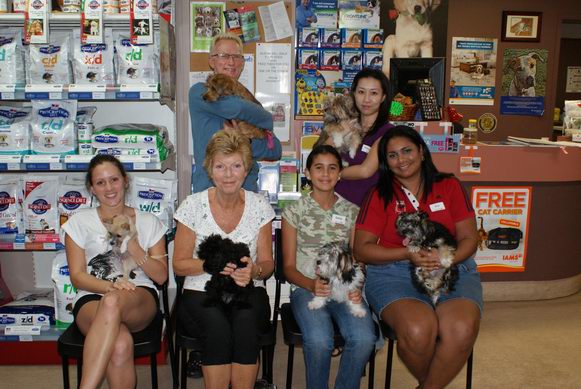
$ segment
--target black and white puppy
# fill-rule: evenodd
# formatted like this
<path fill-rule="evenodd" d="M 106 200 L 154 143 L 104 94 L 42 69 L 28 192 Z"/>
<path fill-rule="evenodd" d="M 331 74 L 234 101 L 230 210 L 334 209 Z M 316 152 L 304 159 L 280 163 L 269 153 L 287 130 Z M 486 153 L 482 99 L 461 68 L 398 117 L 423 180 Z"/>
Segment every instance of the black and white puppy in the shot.
<path fill-rule="evenodd" d="M 206 305 L 215 305 L 219 303 L 227 305 L 234 304 L 245 306 L 248 302 L 248 296 L 249 292 L 254 286 L 252 281 L 244 287 L 237 285 L 232 277 L 221 274 L 221 273 L 228 263 L 233 263 L 239 268 L 245 268 L 247 263 L 241 262 L 241 258 L 246 257 L 250 257 L 249 247 L 243 243 L 236 243 L 228 238 L 222 238 L 220 235 L 212 234 L 202 241 L 198 247 L 198 257 L 204 261 L 203 266 L 204 271 L 212 276 L 205 286 L 206 294 Z"/>
<path fill-rule="evenodd" d="M 364 317 L 366 312 L 361 303 L 357 304 L 353 303 L 348 297 L 349 292 L 362 288 L 364 280 L 364 274 L 360 266 L 355 262 L 352 254 L 348 246 L 341 242 L 333 242 L 324 245 L 319 251 L 316 263 L 316 273 L 322 279 L 327 280 L 331 290 L 331 295 L 328 297 L 315 296 L 308 304 L 308 308 L 312 310 L 323 308 L 330 299 L 340 302 L 346 302 L 352 315 L 358 317 Z"/>
<path fill-rule="evenodd" d="M 431 271 L 424 270 L 422 267 L 411 265 L 412 278 L 416 287 L 422 292 L 428 294 L 431 298 L 433 303 L 436 304 L 441 294 L 453 290 L 454 284 L 458 277 L 458 273 L 457 266 L 453 264 L 454 255 L 457 247 L 457 243 L 446 227 L 439 223 L 429 220 L 428 214 L 422 211 L 401 213 L 396 220 L 396 226 L 398 233 L 404 237 L 404 245 L 412 252 L 419 252 L 420 249 L 429 250 L 433 248 L 437 250 L 440 260 L 440 265 L 439 269 Z"/>

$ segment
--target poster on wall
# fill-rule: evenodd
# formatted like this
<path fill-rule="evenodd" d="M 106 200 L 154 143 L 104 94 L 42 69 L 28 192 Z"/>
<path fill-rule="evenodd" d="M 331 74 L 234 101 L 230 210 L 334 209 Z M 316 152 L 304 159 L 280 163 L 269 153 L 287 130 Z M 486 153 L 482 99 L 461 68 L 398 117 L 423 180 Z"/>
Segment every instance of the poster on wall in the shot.
<path fill-rule="evenodd" d="M 510 115 L 541 116 L 544 114 L 544 98 L 546 91 L 546 86 L 548 51 L 544 49 L 511 49 L 504 50 L 502 82 L 502 92 L 500 110 L 501 114 Z"/>
<path fill-rule="evenodd" d="M 257 100 L 261 102 L 263 108 L 271 113 L 273 118 L 273 132 L 281 142 L 289 142 L 290 140 L 291 106 L 291 99 L 290 94 L 284 94 L 266 95 L 262 93 L 256 93 Z"/>
<path fill-rule="evenodd" d="M 337 28 L 338 24 L 338 11 L 337 0 L 310 0 L 312 7 L 313 13 L 315 14 L 316 20 L 315 22 L 311 23 L 311 27 L 326 28 Z M 305 2 L 305 0 L 297 0 L 297 2 Z"/>
<path fill-rule="evenodd" d="M 453 37 L 452 42 L 449 100 L 449 105 L 494 105 L 495 81 L 497 63 L 497 39 L 487 38 Z"/>
<path fill-rule="evenodd" d="M 525 271 L 530 214 L 532 187 L 510 187 L 476 186 L 472 189 L 472 203 L 476 214 L 479 239 L 478 247 L 475 257 L 480 272 L 521 272 Z"/>
<path fill-rule="evenodd" d="M 275 43 L 258 43 L 256 46 L 256 91 L 267 95 L 276 94 L 290 94 L 291 90 L 290 86 L 291 80 L 291 44 L 283 43 L 279 44 Z"/>
<path fill-rule="evenodd" d="M 225 10 L 225 3 L 221 2 L 190 2 L 190 28 L 191 52 L 209 52 L 213 37 L 225 31 L 225 21 L 223 13 Z"/>
<path fill-rule="evenodd" d="M 568 66 L 567 68 L 566 89 L 566 93 L 581 93 L 581 66 Z"/>
<path fill-rule="evenodd" d="M 375 0 L 338 0 L 339 16 L 339 28 L 355 28 L 378 29 L 380 23 L 379 19 L 380 13 L 380 2 Z"/>

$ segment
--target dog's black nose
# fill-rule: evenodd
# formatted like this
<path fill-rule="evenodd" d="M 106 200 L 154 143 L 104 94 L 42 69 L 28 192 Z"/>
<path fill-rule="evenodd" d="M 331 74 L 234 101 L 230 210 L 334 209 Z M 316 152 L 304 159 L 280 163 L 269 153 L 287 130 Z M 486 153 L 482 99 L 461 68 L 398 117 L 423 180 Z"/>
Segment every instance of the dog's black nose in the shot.
<path fill-rule="evenodd" d="M 321 260 L 317 260 L 316 263 L 318 265 L 322 264 L 321 263 Z"/>
<path fill-rule="evenodd" d="M 417 14 L 421 13 L 422 9 L 422 7 L 418 5 L 417 4 L 414 8 L 414 13 Z"/>

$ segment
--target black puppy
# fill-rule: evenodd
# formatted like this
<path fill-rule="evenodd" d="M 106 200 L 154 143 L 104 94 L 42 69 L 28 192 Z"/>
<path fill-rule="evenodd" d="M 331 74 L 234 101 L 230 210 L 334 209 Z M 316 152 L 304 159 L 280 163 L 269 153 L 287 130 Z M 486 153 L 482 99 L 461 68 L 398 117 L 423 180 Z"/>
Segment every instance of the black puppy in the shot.
<path fill-rule="evenodd" d="M 232 278 L 221 273 L 228 263 L 233 263 L 239 268 L 245 268 L 247 264 L 239 260 L 244 257 L 250 257 L 249 247 L 243 243 L 234 243 L 230 238 L 222 238 L 220 235 L 212 234 L 205 239 L 198 247 L 198 258 L 204 260 L 203 267 L 204 271 L 212 275 L 211 279 L 206 283 L 205 288 L 207 295 L 205 305 L 214 305 L 221 303 L 226 305 L 235 304 L 239 306 L 247 305 L 249 292 L 254 286 L 252 281 L 245 287 L 238 286 Z"/>

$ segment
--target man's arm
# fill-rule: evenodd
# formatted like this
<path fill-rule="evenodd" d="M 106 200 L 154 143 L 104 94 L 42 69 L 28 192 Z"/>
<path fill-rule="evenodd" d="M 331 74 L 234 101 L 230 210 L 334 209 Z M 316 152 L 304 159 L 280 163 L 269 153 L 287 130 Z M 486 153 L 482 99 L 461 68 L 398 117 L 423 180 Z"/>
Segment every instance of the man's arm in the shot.
<path fill-rule="evenodd" d="M 206 91 L 205 83 L 198 83 L 191 88 L 189 93 L 190 109 L 194 112 L 196 111 L 200 113 L 219 117 L 225 120 L 241 120 L 254 125 L 259 128 L 273 130 L 273 121 L 271 113 L 267 111 L 259 105 L 255 103 L 236 96 L 229 96 L 223 97 L 214 102 L 207 102 L 201 97 Z"/>
<path fill-rule="evenodd" d="M 267 138 L 258 139 L 256 138 L 252 139 L 251 143 L 253 158 L 257 160 L 275 161 L 280 159 L 282 154 L 282 147 L 280 142 L 278 138 L 273 133 L 271 139 Z M 269 141 L 272 143 L 269 149 Z"/>

